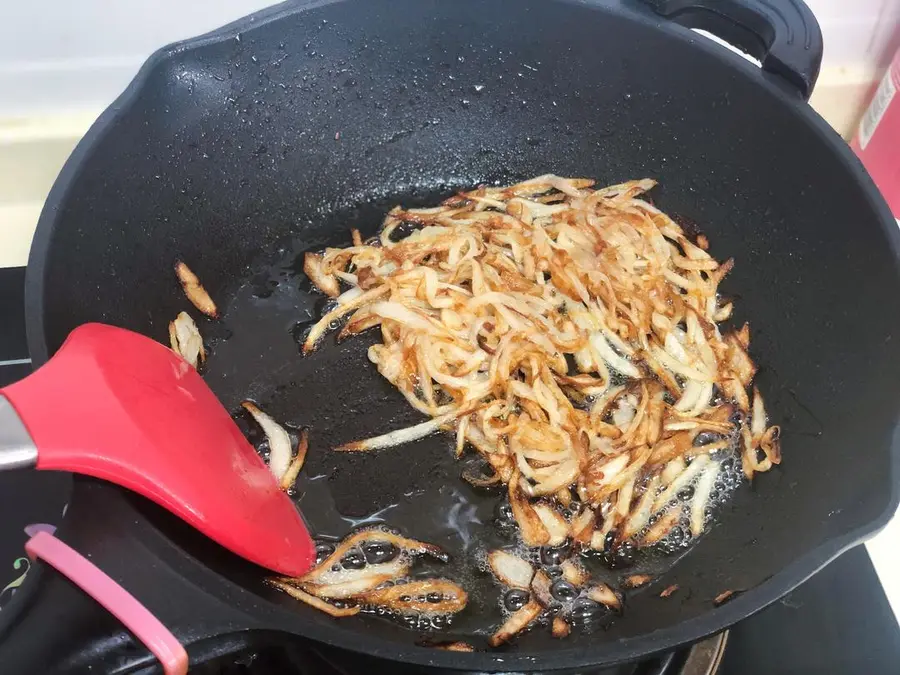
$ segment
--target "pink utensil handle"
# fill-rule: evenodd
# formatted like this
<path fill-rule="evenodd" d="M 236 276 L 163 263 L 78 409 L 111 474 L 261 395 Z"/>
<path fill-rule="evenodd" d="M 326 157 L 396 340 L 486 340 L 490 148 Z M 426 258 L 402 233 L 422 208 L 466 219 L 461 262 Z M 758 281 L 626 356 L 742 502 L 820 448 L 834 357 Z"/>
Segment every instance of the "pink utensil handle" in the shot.
<path fill-rule="evenodd" d="M 110 577 L 76 551 L 48 532 L 42 531 L 34 535 L 26 544 L 25 548 L 30 557 L 43 560 L 69 579 L 117 618 L 155 655 L 162 665 L 165 675 L 186 675 L 188 667 L 188 656 L 184 648 L 166 627 L 135 598 Z"/>

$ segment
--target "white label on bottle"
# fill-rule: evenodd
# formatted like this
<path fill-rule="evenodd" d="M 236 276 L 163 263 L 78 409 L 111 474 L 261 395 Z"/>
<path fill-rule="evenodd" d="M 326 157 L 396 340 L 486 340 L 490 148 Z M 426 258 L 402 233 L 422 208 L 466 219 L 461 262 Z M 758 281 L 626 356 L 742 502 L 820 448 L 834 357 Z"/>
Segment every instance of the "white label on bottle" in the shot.
<path fill-rule="evenodd" d="M 897 91 L 893 81 L 891 68 L 889 68 L 879 86 L 871 103 L 861 121 L 859 132 L 861 149 L 864 150 L 870 141 Z"/>

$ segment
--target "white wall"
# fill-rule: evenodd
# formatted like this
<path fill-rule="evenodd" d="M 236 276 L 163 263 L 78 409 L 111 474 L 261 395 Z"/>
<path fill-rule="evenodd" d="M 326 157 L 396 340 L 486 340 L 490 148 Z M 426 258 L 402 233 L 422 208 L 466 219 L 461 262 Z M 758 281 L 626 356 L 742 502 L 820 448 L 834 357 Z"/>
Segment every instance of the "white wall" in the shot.
<path fill-rule="evenodd" d="M 266 0 L 52 0 L 41 2 L 28 2 L 20 0 L 0 0 L 0 116 L 56 112 L 60 106 L 92 109 L 104 106 L 122 90 L 149 54 L 168 43 L 201 34 L 273 3 Z"/>
<path fill-rule="evenodd" d="M 266 0 L 57 0 L 34 1 L 0 0 L 0 116 L 6 117 L 84 108 L 93 110 L 104 106 L 122 90 L 145 58 L 159 46 L 210 30 L 271 3 Z M 826 51 L 825 76 L 839 75 L 859 79 L 860 75 L 882 65 L 889 56 L 891 40 L 900 37 L 896 30 L 900 16 L 900 0 L 807 0 L 819 17 L 825 36 Z"/>

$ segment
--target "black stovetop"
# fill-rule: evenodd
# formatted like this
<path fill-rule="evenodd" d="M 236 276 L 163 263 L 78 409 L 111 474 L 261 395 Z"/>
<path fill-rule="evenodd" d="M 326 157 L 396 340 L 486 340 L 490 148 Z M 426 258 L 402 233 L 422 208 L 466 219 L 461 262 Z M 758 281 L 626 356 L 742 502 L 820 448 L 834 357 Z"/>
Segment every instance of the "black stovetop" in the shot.
<path fill-rule="evenodd" d="M 855 547 L 778 603 L 730 629 L 723 661 L 716 675 L 895 675 L 900 672 L 900 629 L 864 547 Z M 0 611 L 16 591 L 29 566 L 23 548 L 27 536 L 22 528 L 31 523 L 59 523 L 66 501 L 66 479 L 62 474 L 27 472 L 0 474 L 0 592 Z M 339 674 L 307 645 L 296 644 L 228 657 L 193 669 L 199 675 L 248 675 L 259 673 L 286 675 L 295 671 L 306 675 L 335 675 Z M 30 373 L 24 333 L 24 315 L 22 297 L 24 268 L 0 269 L 0 387 Z M 362 670 L 391 673 L 391 667 L 369 664 Z M 108 672 L 108 668 L 100 664 L 94 672 Z"/>

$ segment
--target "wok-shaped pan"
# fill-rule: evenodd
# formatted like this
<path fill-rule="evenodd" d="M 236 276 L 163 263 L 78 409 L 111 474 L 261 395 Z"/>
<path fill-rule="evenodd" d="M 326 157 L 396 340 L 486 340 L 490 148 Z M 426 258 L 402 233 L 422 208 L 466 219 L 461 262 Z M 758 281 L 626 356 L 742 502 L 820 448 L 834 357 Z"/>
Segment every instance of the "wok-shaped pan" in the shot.
<path fill-rule="evenodd" d="M 715 526 L 687 556 L 660 564 L 668 570 L 654 586 L 626 597 L 626 613 L 606 630 L 555 641 L 536 630 L 505 651 L 458 654 L 416 646 L 417 634 L 371 616 L 337 622 L 263 586 L 261 570 L 240 562 L 129 493 L 78 477 L 60 537 L 83 552 L 145 604 L 184 642 L 195 661 L 257 638 L 299 636 L 409 664 L 472 670 L 564 670 L 633 659 L 709 635 L 768 605 L 885 523 L 897 506 L 900 378 L 900 233 L 875 188 L 845 145 L 805 103 L 818 71 L 822 41 L 813 17 L 800 2 L 594 0 L 347 0 L 290 3 L 157 53 L 79 145 L 54 187 L 40 221 L 27 273 L 28 344 L 39 365 L 80 322 L 105 320 L 165 340 L 167 322 L 186 305 L 170 269 L 176 257 L 187 261 L 226 312 L 221 322 L 200 325 L 213 349 L 206 377 L 227 407 L 250 395 L 280 421 L 311 428 L 312 445 L 300 502 L 313 527 L 333 533 L 380 510 L 389 523 L 458 554 L 491 541 L 490 500 L 465 490 L 444 436 L 370 456 L 337 456 L 328 448 L 418 419 L 365 360 L 366 338 L 326 344 L 310 358 L 301 358 L 295 338 L 317 309 L 294 259 L 305 249 L 347 242 L 351 225 L 371 234 L 391 203 L 426 203 L 473 184 L 520 179 L 545 172 L 594 177 L 602 184 L 649 176 L 661 181 L 653 197 L 658 206 L 708 234 L 714 256 L 738 261 L 723 290 L 740 295 L 738 319 L 754 326 L 753 351 L 774 420 L 783 426 L 783 465 L 740 489 Z M 153 662 L 127 635 L 119 639 L 111 621 L 79 622 L 77 590 L 40 566 L 20 593 L 15 627 L 6 630 L 4 663 L 37 663 L 36 671 L 98 658 Z M 684 28 L 702 26 L 740 45 L 764 63 L 762 70 Z M 449 525 L 435 517 L 459 501 L 483 524 Z M 473 608 L 495 606 L 498 590 L 476 578 Z M 719 608 L 712 599 L 726 590 L 743 591 Z M 48 637 L 45 628 L 64 619 L 68 631 Z M 682 590 L 666 601 L 657 592 L 672 583 Z M 472 625 L 461 619 L 452 635 L 464 637 Z"/>

